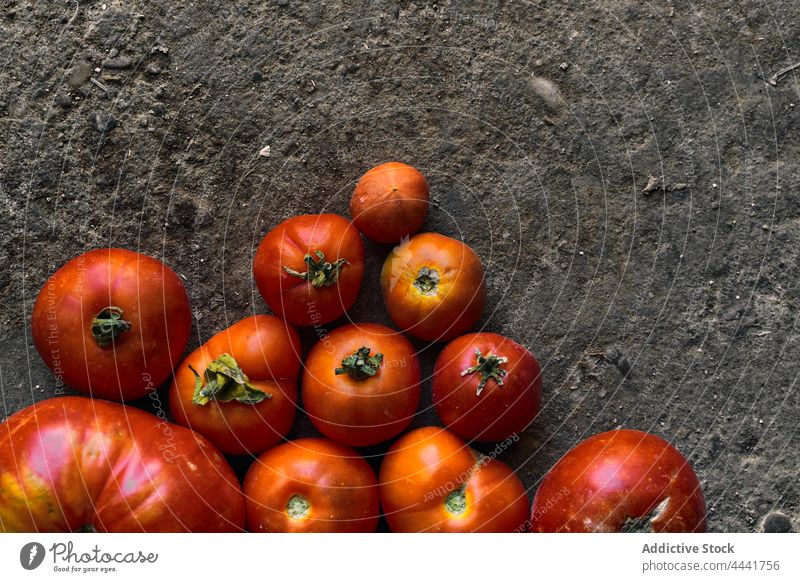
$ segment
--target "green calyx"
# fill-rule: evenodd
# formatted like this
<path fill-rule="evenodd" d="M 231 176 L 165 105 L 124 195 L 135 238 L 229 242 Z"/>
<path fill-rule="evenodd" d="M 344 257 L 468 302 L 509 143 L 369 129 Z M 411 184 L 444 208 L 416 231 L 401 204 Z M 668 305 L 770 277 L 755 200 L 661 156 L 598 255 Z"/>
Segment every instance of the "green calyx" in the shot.
<path fill-rule="evenodd" d="M 432 294 L 436 292 L 436 289 L 440 280 L 440 276 L 437 270 L 427 267 L 422 267 L 419 271 L 416 278 L 413 283 L 414 286 L 424 294 Z"/>
<path fill-rule="evenodd" d="M 331 286 L 337 282 L 340 272 L 344 265 L 348 264 L 347 260 L 342 258 L 332 263 L 325 260 L 323 252 L 318 250 L 314 254 L 317 256 L 316 261 L 313 256 L 309 254 L 305 255 L 304 261 L 309 269 L 305 272 L 300 272 L 285 266 L 283 268 L 288 274 L 308 280 L 315 288 Z"/>
<path fill-rule="evenodd" d="M 445 499 L 444 504 L 446 510 L 452 515 L 457 517 L 466 511 L 467 505 L 465 486 L 463 486 L 449 493 Z"/>
<path fill-rule="evenodd" d="M 377 353 L 374 355 L 370 355 L 370 347 L 361 347 L 357 351 L 343 359 L 341 363 L 341 367 L 335 369 L 335 375 L 347 374 L 352 378 L 356 380 L 363 380 L 375 375 L 383 361 L 383 354 Z"/>
<path fill-rule="evenodd" d="M 123 311 L 121 308 L 114 306 L 108 306 L 100 311 L 93 319 L 91 324 L 93 337 L 99 346 L 104 347 L 110 346 L 119 335 L 131 329 L 131 323 L 122 319 Z"/>
<path fill-rule="evenodd" d="M 484 357 L 480 350 L 476 350 L 475 355 L 477 359 L 477 364 L 462 371 L 461 375 L 464 376 L 475 373 L 481 373 L 481 378 L 476 392 L 476 396 L 480 396 L 489 379 L 494 379 L 499 387 L 503 385 L 503 380 L 508 372 L 501 366 L 509 361 L 507 357 L 498 356 L 490 353 Z"/>
<path fill-rule="evenodd" d="M 235 360 L 230 354 L 224 353 L 207 366 L 202 377 L 189 365 L 195 376 L 195 388 L 192 402 L 197 405 L 205 405 L 212 400 L 220 402 L 236 401 L 247 404 L 256 404 L 266 399 L 272 399 L 271 395 L 252 385 Z"/>

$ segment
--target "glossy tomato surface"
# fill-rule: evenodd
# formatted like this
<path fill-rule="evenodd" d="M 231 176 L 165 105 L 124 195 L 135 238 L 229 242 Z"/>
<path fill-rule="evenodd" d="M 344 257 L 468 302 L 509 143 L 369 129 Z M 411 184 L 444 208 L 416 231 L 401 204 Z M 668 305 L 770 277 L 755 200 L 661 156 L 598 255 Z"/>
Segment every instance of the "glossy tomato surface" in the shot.
<path fill-rule="evenodd" d="M 222 532 L 242 530 L 244 525 L 244 500 L 236 476 L 222 455 L 200 435 L 145 412 L 115 403 L 81 397 L 58 397 L 38 403 L 15 414 L 0 426 L 0 532 L 76 532 L 80 531 L 121 532 Z"/>
<path fill-rule="evenodd" d="M 433 401 L 438 415 L 446 426 L 462 438 L 481 441 L 500 441 L 523 431 L 534 420 L 540 409 L 542 385 L 541 369 L 537 360 L 527 349 L 507 337 L 492 333 L 474 333 L 456 338 L 443 349 L 436 362 L 432 380 Z"/>
<path fill-rule="evenodd" d="M 70 260 L 47 281 L 37 297 L 32 314 L 32 335 L 36 348 L 59 382 L 93 396 L 116 400 L 136 399 L 156 388 L 168 378 L 179 360 L 188 342 L 191 325 L 191 311 L 186 290 L 177 274 L 158 259 L 123 249 L 109 248 L 93 250 Z"/>
<path fill-rule="evenodd" d="M 289 324 L 274 316 L 256 315 L 242 320 L 214 336 L 191 354 L 178 366 L 169 394 L 170 409 L 175 421 L 204 435 L 224 453 L 233 454 L 258 453 L 282 441 L 291 428 L 296 414 L 297 384 L 300 368 L 301 345 L 298 334 Z"/>
<path fill-rule="evenodd" d="M 705 502 L 700 483 L 690 464 L 677 449 L 658 436 L 636 430 L 620 429 L 598 434 L 580 443 L 566 454 L 544 477 L 534 499 L 531 520 L 533 532 L 706 532 Z"/>
<path fill-rule="evenodd" d="M 374 472 L 364 458 L 352 449 L 324 439 L 310 438 L 288 442 L 266 451 L 253 463 L 244 480 L 244 490 L 247 501 L 247 524 L 251 532 L 375 532 L 380 512 L 376 478 Z"/>
<path fill-rule="evenodd" d="M 428 183 L 422 174 L 410 165 L 399 162 L 388 162 L 372 168 L 362 176 L 355 188 L 349 205 L 350 213 L 357 228 L 370 239 L 383 244 L 395 243 L 419 230 L 424 222 L 428 212 L 429 190 Z"/>
<path fill-rule="evenodd" d="M 479 258 L 471 248 L 460 241 L 435 233 L 421 233 L 395 247 L 384 262 L 381 275 L 381 285 L 385 304 L 394 323 L 403 330 L 418 338 L 429 341 L 447 340 L 462 334 L 478 322 L 482 314 L 486 299 L 486 291 L 483 268 Z"/>
<path fill-rule="evenodd" d="M 287 220 L 275 227 L 263 238 L 255 255 L 253 270 L 256 283 L 262 296 L 272 311 L 294 325 L 305 326 L 318 325 L 332 321 L 345 313 L 356 301 L 363 276 L 364 262 L 363 244 L 356 228 L 341 216 L 330 214 L 296 216 Z"/>
<path fill-rule="evenodd" d="M 317 429 L 330 439 L 351 446 L 369 446 L 396 436 L 411 423 L 420 399 L 420 367 L 413 345 L 399 332 L 375 323 L 357 323 L 338 328 L 316 344 L 306 359 L 302 385 L 304 408 Z"/>
<path fill-rule="evenodd" d="M 528 499 L 522 482 L 507 465 L 496 459 L 480 455 L 468 447 L 464 441 L 444 428 L 426 427 L 410 432 L 397 440 L 385 456 L 380 471 L 379 480 L 381 503 L 391 530 L 396 532 L 524 532 L 528 511 Z"/>

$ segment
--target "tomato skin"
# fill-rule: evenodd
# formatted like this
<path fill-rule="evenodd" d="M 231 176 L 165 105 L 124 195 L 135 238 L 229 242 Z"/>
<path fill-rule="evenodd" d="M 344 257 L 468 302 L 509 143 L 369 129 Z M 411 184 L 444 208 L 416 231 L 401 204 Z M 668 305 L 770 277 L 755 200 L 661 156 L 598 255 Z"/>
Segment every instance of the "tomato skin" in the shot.
<path fill-rule="evenodd" d="M 89 529 L 113 532 L 177 532 L 190 531 L 213 532 L 241 531 L 244 525 L 244 501 L 239 484 L 231 468 L 219 452 L 201 436 L 143 411 L 112 402 L 65 395 L 37 403 L 13 415 L 0 425 L 0 532 L 72 532 Z"/>
<path fill-rule="evenodd" d="M 297 404 L 297 381 L 300 370 L 301 343 L 297 332 L 288 324 L 276 317 L 267 315 L 256 315 L 244 319 L 217 334 L 187 357 L 176 370 L 169 396 L 170 411 L 176 423 L 193 429 L 206 437 L 223 452 L 229 454 L 256 454 L 283 440 L 294 422 Z M 204 405 L 193 404 L 196 377 L 192 368 L 202 377 L 208 365 L 224 353 L 231 354 L 253 385 L 269 394 L 271 398 L 252 404 L 235 401 L 224 402 L 212 400 Z"/>
<path fill-rule="evenodd" d="M 512 469 L 497 459 L 483 457 L 480 462 L 473 451 L 457 435 L 438 427 L 425 427 L 410 432 L 399 439 L 386 454 L 380 470 L 379 479 L 381 503 L 391 530 L 396 532 L 524 532 L 528 511 L 528 500 L 524 486 Z M 448 495 L 463 485 L 465 496 L 465 510 L 457 516 L 447 508 Z"/>
<path fill-rule="evenodd" d="M 471 248 L 460 241 L 435 233 L 421 233 L 395 247 L 384 262 L 381 275 L 381 283 L 385 304 L 394 323 L 403 330 L 414 336 L 427 341 L 448 340 L 462 334 L 479 321 L 486 303 L 486 291 L 483 268 L 479 258 Z M 424 290 L 418 286 L 426 269 L 435 271 L 436 282 L 432 289 Z"/>
<path fill-rule="evenodd" d="M 247 501 L 247 522 L 249 530 L 255 532 L 332 532 L 367 533 L 376 531 L 380 512 L 376 476 L 366 460 L 354 450 L 321 438 L 308 438 L 288 442 L 270 449 L 261 455 L 250 468 L 244 480 L 244 490 Z M 291 498 L 299 494 L 309 503 L 308 516 L 291 518 L 287 509 Z"/>
<path fill-rule="evenodd" d="M 422 174 L 412 166 L 399 162 L 388 162 L 375 167 L 366 172 L 358 182 L 352 195 L 349 207 L 353 222 L 362 233 L 374 241 L 385 244 L 395 243 L 419 230 L 424 222 L 428 212 L 429 190 L 428 183 Z"/>
<path fill-rule="evenodd" d="M 493 333 L 473 333 L 455 339 L 444 348 L 437 359 L 432 379 L 433 402 L 440 419 L 452 431 L 464 439 L 482 441 L 501 441 L 514 434 L 522 432 L 533 421 L 540 409 L 542 385 L 541 369 L 537 360 L 531 352 L 509 338 Z M 507 362 L 500 364 L 499 369 L 506 372 L 500 386 L 495 378 L 487 378 L 483 388 L 479 387 L 484 376 L 478 371 L 463 376 L 464 371 L 473 368 L 477 362 L 476 349 L 484 356 L 493 355 L 507 358 Z"/>
<path fill-rule="evenodd" d="M 187 345 L 191 327 L 191 309 L 184 285 L 174 271 L 155 258 L 119 248 L 109 248 L 90 251 L 69 261 L 50 277 L 38 295 L 32 312 L 32 336 L 37 350 L 50 369 L 65 384 L 79 391 L 96 397 L 118 400 L 136 399 L 162 384 L 170 375 Z M 92 335 L 92 320 L 103 310 L 110 306 L 122 308 L 122 318 L 131 324 L 130 329 L 119 334 L 109 346 L 101 347 Z"/>
<path fill-rule="evenodd" d="M 531 524 L 533 532 L 620 532 L 626 525 L 626 520 L 651 517 L 645 525 L 645 531 L 662 532 L 706 532 L 705 502 L 699 480 L 685 457 L 665 440 L 655 435 L 635 430 L 620 429 L 597 434 L 583 441 L 567 453 L 544 477 L 532 504 Z M 665 499 L 669 499 L 665 508 L 657 509 Z"/>
<path fill-rule="evenodd" d="M 363 277 L 364 263 L 364 247 L 356 228 L 341 216 L 330 214 L 296 216 L 285 221 L 273 229 L 263 238 L 255 255 L 253 270 L 256 283 L 263 298 L 273 312 L 294 325 L 301 326 L 320 325 L 335 320 L 346 312 L 355 303 Z M 306 255 L 314 257 L 316 252 L 323 252 L 324 261 L 334 263 L 341 259 L 348 261 L 339 269 L 337 280 L 329 285 L 315 286 L 309 281 L 287 272 L 286 267 L 298 273 L 306 273 L 309 268 L 305 261 Z"/>
<path fill-rule="evenodd" d="M 383 325 L 372 323 L 357 323 L 338 328 L 314 346 L 306 359 L 302 385 L 304 407 L 314 426 L 328 438 L 342 444 L 359 447 L 375 444 L 396 436 L 410 424 L 420 400 L 421 370 L 413 346 L 402 334 Z M 383 361 L 374 377 L 355 379 L 346 374 L 335 374 L 336 369 L 342 367 L 342 361 L 362 347 L 369 347 L 372 354 L 383 353 Z"/>

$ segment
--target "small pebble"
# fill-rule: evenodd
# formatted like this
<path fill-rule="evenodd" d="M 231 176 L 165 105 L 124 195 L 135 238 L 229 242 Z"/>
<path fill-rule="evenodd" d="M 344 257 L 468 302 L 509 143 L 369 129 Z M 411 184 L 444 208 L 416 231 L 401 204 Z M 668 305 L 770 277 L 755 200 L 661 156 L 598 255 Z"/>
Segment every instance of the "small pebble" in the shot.
<path fill-rule="evenodd" d="M 111 113 L 98 111 L 91 114 L 89 118 L 90 123 L 95 130 L 102 133 L 112 131 L 117 125 L 117 121 Z"/>
<path fill-rule="evenodd" d="M 105 59 L 102 63 L 103 67 L 111 69 L 125 69 L 131 67 L 131 59 L 123 56 L 113 58 Z"/>
<path fill-rule="evenodd" d="M 157 75 L 161 73 L 161 69 L 158 65 L 154 63 L 149 63 L 145 69 L 145 72 L 151 75 Z"/>
<path fill-rule="evenodd" d="M 778 512 L 772 512 L 765 517 L 763 524 L 763 531 L 766 533 L 787 533 L 792 531 L 791 520 L 785 515 Z"/>

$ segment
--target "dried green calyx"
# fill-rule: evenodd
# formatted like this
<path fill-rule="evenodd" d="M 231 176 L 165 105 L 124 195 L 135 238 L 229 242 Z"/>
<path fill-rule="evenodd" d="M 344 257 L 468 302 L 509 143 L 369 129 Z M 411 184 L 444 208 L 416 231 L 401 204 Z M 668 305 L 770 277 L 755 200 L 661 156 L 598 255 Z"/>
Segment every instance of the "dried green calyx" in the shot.
<path fill-rule="evenodd" d="M 494 379 L 499 387 L 503 385 L 503 380 L 508 372 L 501 366 L 507 362 L 508 358 L 490 353 L 484 357 L 480 350 L 476 350 L 475 355 L 477 359 L 477 364 L 462 371 L 461 375 L 464 376 L 475 373 L 479 373 L 481 377 L 478 387 L 476 391 L 476 396 L 480 396 L 489 379 Z"/>
<path fill-rule="evenodd" d="M 304 261 L 309 269 L 305 272 L 300 272 L 285 266 L 283 268 L 288 274 L 308 280 L 315 287 L 326 287 L 335 284 L 338 280 L 340 272 L 344 265 L 349 264 L 347 260 L 343 258 L 339 259 L 332 263 L 325 260 L 323 252 L 318 250 L 314 254 L 316 255 L 316 259 L 310 254 L 305 255 Z"/>
<path fill-rule="evenodd" d="M 371 349 L 368 347 L 361 347 L 352 354 L 344 358 L 341 362 L 341 367 L 335 369 L 335 375 L 347 374 L 352 378 L 358 380 L 363 380 L 375 375 L 383 361 L 383 353 L 370 354 Z"/>
<path fill-rule="evenodd" d="M 131 329 L 131 323 L 123 319 L 123 310 L 115 306 L 108 306 L 100 311 L 92 320 L 92 333 L 93 337 L 99 346 L 104 347 L 110 346 L 119 335 Z"/>
<path fill-rule="evenodd" d="M 230 354 L 224 353 L 207 366 L 202 377 L 189 365 L 195 376 L 195 388 L 192 402 L 197 405 L 205 405 L 212 400 L 220 402 L 236 401 L 247 404 L 256 404 L 266 399 L 272 399 L 271 395 L 251 384 L 247 377 Z"/>

